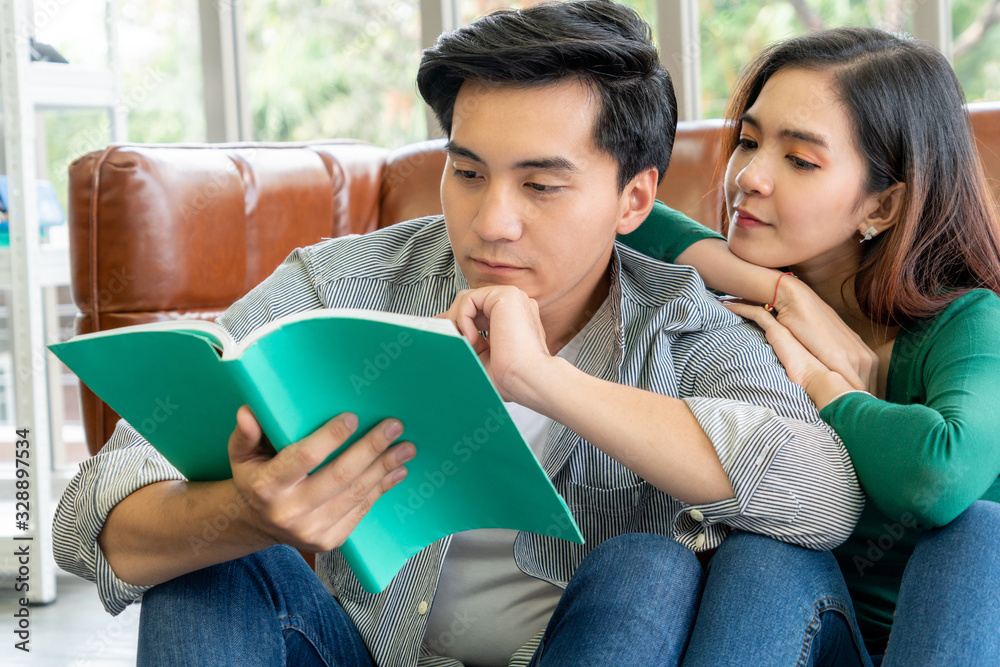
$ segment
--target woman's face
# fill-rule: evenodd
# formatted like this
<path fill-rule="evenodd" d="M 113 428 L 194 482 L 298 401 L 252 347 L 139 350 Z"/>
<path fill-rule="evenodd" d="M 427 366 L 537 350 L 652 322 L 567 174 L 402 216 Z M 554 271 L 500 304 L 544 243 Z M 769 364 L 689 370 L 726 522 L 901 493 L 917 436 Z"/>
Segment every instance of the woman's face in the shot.
<path fill-rule="evenodd" d="M 814 267 L 859 258 L 859 232 L 867 228 L 866 217 L 878 205 L 874 197 L 862 195 L 866 168 L 858 150 L 851 122 L 833 87 L 833 77 L 828 73 L 789 68 L 777 72 L 766 83 L 757 99 L 740 120 L 740 140 L 727 165 L 725 186 L 730 248 L 736 255 L 752 263 L 770 267 Z"/>

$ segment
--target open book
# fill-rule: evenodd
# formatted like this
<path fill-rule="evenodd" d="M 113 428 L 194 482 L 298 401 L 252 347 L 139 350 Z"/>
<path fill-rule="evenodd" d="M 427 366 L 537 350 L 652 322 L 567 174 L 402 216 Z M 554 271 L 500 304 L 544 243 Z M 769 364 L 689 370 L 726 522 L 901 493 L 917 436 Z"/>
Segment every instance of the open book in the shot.
<path fill-rule="evenodd" d="M 198 481 L 230 478 L 227 445 L 239 406 L 248 404 L 274 447 L 278 450 L 305 437 L 337 414 L 348 411 L 357 415 L 360 423 L 354 437 L 332 455 L 331 459 L 386 417 L 397 417 L 404 425 L 403 439 L 414 442 L 418 455 L 407 464 L 408 477 L 379 500 L 340 550 L 364 588 L 373 593 L 382 590 L 411 556 L 445 535 L 476 528 L 507 528 L 550 535 L 581 543 L 583 539 L 567 508 L 513 422 L 472 347 L 447 320 L 350 309 L 323 309 L 294 314 L 264 325 L 236 344 L 220 325 L 201 321 L 172 321 L 115 329 L 81 336 L 49 347 L 100 398 L 123 417 L 189 480 Z"/>

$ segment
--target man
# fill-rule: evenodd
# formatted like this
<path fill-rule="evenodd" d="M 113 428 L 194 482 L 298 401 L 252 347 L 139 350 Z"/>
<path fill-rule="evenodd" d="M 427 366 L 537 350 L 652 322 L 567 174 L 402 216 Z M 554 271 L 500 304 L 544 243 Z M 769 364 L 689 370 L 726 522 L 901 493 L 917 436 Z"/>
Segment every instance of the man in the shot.
<path fill-rule="evenodd" d="M 262 445 L 259 426 L 244 406 L 229 444 L 234 479 L 215 483 L 187 483 L 124 422 L 100 454 L 84 464 L 60 504 L 56 525 L 59 562 L 96 582 L 107 609 L 115 613 L 144 593 L 139 662 L 166 664 L 356 664 L 403 665 L 584 664 L 672 664 L 680 660 L 705 578 L 692 552 L 715 548 L 734 527 L 814 548 L 830 548 L 848 535 L 861 509 L 861 496 L 846 454 L 802 392 L 790 383 L 760 334 L 713 302 L 692 270 L 664 265 L 615 244 L 615 235 L 635 229 L 649 213 L 672 146 L 676 109 L 670 79 L 659 63 L 648 26 L 624 6 L 595 1 L 550 5 L 492 15 L 442 38 L 424 54 L 417 83 L 450 138 L 441 191 L 444 215 L 407 222 L 365 236 L 331 240 L 293 253 L 272 276 L 229 310 L 221 321 L 238 338 L 273 318 L 304 309 L 347 306 L 448 317 L 473 341 L 525 437 L 575 514 L 587 544 L 510 531 L 473 531 L 443 539 L 416 555 L 380 595 L 365 593 L 336 550 L 373 503 L 405 475 L 404 463 L 420 452 L 399 438 L 406 425 L 387 419 L 324 469 L 307 474 L 358 427 L 356 417 L 340 414 L 314 434 L 272 456 Z M 193 550 L 187 541 L 224 506 L 245 506 L 216 541 Z M 332 597 L 291 551 L 278 543 L 318 552 L 317 573 Z"/>

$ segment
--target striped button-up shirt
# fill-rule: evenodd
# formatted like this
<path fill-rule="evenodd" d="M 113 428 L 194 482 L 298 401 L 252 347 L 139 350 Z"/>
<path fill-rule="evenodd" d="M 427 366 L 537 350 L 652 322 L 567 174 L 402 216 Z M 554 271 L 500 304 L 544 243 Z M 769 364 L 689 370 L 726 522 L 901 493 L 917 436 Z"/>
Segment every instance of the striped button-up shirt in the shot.
<path fill-rule="evenodd" d="M 562 526 L 554 524 L 548 535 L 520 533 L 515 541 L 514 559 L 525 573 L 564 587 L 587 552 L 606 539 L 631 531 L 665 535 L 698 552 L 716 547 L 734 527 L 814 549 L 830 549 L 848 537 L 863 507 L 863 498 L 848 456 L 835 433 L 822 422 L 807 395 L 790 381 L 760 331 L 723 308 L 707 291 L 694 269 L 657 262 L 619 244 L 611 256 L 609 304 L 595 315 L 580 351 L 576 367 L 592 376 L 684 400 L 712 442 L 735 491 L 733 498 L 690 507 L 656 488 L 563 425 L 554 422 L 547 435 L 541 464 L 573 513 L 587 542 L 581 545 L 558 539 Z M 274 318 L 309 309 L 353 307 L 430 317 L 446 310 L 467 283 L 453 255 L 442 217 L 438 216 L 398 224 L 370 234 L 333 239 L 293 252 L 271 277 L 230 308 L 220 321 L 238 339 Z M 55 525 L 55 554 L 61 567 L 96 582 L 102 602 L 111 614 L 120 612 L 146 590 L 117 579 L 96 542 L 109 511 L 124 497 L 146 484 L 183 477 L 124 421 L 100 453 L 82 464 L 59 504 Z M 413 557 L 382 593 L 366 594 L 337 550 L 318 556 L 316 572 L 349 614 L 378 665 L 442 665 L 456 662 L 428 656 L 422 645 L 427 616 L 450 540 L 445 537 Z M 665 447 L 672 437 L 664 432 Z"/>

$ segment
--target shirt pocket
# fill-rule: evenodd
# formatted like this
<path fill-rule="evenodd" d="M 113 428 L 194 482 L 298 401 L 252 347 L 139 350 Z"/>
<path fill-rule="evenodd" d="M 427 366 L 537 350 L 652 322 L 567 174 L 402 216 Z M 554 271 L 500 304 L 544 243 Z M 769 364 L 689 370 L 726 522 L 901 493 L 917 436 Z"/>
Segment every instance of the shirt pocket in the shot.
<path fill-rule="evenodd" d="M 608 488 L 595 487 L 572 482 L 568 482 L 566 493 L 566 501 L 583 535 L 588 548 L 592 548 L 607 540 L 627 532 L 634 532 L 637 519 L 641 516 L 640 507 L 649 484 L 644 483 Z"/>
<path fill-rule="evenodd" d="M 608 516 L 616 516 L 634 513 L 639 506 L 647 484 L 641 483 L 619 487 L 607 488 L 597 487 L 573 482 L 569 482 L 567 487 L 565 500 L 575 516 L 578 511 L 585 514 L 596 514 Z"/>

